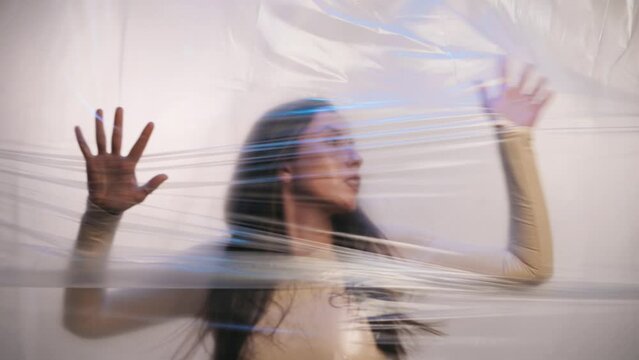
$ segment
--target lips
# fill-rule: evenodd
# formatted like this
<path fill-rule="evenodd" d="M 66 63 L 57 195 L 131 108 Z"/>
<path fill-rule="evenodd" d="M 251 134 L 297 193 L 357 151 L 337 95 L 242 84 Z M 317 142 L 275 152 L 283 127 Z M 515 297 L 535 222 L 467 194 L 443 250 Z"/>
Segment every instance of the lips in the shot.
<path fill-rule="evenodd" d="M 345 181 L 349 187 L 351 187 L 356 193 L 359 189 L 360 185 L 360 176 L 358 175 L 351 175 L 353 176 L 348 176 L 345 180 Z"/>

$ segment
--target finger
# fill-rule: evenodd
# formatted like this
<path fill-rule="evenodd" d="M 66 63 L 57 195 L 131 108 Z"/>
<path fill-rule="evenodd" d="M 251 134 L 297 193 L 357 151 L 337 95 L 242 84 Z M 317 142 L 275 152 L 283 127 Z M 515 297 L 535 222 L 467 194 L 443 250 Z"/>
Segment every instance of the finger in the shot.
<path fill-rule="evenodd" d="M 501 56 L 499 62 L 499 75 L 502 83 L 501 84 L 501 90 L 502 94 L 506 89 L 508 84 L 508 64 L 507 59 L 505 56 Z"/>
<path fill-rule="evenodd" d="M 143 191 L 145 197 L 146 196 L 150 194 L 158 188 L 162 183 L 168 179 L 168 176 L 164 174 L 159 174 L 161 175 L 157 175 L 150 180 L 143 186 L 139 189 Z"/>
<path fill-rule="evenodd" d="M 489 104 L 489 100 L 487 90 L 485 85 L 478 81 L 476 84 L 479 90 L 479 94 L 482 105 L 484 108 L 484 110 L 487 110 Z"/>
<path fill-rule="evenodd" d="M 95 116 L 96 134 L 96 141 L 98 149 L 98 154 L 106 154 L 106 138 L 104 129 L 103 118 L 103 114 L 101 109 L 97 109 Z"/>
<path fill-rule="evenodd" d="M 484 112 L 491 118 L 489 119 L 495 120 L 494 113 L 492 112 L 491 105 L 491 99 L 490 99 L 488 94 L 488 90 L 486 86 L 478 82 L 477 82 L 479 90 L 479 94 L 482 104 Z"/>
<path fill-rule="evenodd" d="M 528 64 L 525 68 L 523 72 L 518 85 L 518 89 L 520 93 L 523 93 L 524 88 L 527 83 L 531 73 L 532 73 L 533 67 L 532 65 Z"/>
<path fill-rule="evenodd" d="M 146 126 L 138 139 L 129 153 L 128 157 L 135 162 L 139 160 L 143 153 L 145 148 L 154 128 L 154 124 L 151 122 L 146 125 Z"/>
<path fill-rule="evenodd" d="M 538 105 L 539 109 L 541 109 L 546 106 L 547 103 L 554 97 L 554 93 L 550 91 L 547 91 L 540 100 Z"/>
<path fill-rule="evenodd" d="M 114 126 L 112 136 L 112 153 L 115 155 L 120 155 L 121 150 L 122 136 L 123 114 L 123 110 L 121 107 L 117 107 L 115 115 Z"/>
<path fill-rule="evenodd" d="M 75 133 L 78 144 L 83 155 L 85 159 L 85 160 L 89 160 L 92 156 L 90 149 L 84 138 L 80 128 L 77 125 L 75 128 Z"/>
<path fill-rule="evenodd" d="M 545 78 L 541 78 L 538 82 L 536 86 L 533 90 L 531 94 L 532 99 L 533 98 L 537 98 L 539 96 L 540 92 L 544 87 L 547 81 L 547 79 Z"/>

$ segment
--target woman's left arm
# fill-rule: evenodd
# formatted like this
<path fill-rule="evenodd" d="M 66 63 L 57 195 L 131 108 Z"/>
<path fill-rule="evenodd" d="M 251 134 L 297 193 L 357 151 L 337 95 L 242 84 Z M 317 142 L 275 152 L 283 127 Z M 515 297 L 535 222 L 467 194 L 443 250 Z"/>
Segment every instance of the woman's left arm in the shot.
<path fill-rule="evenodd" d="M 553 261 L 552 238 L 545 201 L 537 170 L 531 143 L 530 127 L 522 126 L 515 126 L 508 128 L 498 128 L 499 148 L 503 165 L 509 197 L 510 215 L 509 243 L 505 254 L 498 260 L 501 264 L 501 271 L 498 275 L 514 280 L 519 280 L 539 283 L 545 281 L 551 277 L 553 272 Z"/>
<path fill-rule="evenodd" d="M 546 205 L 538 174 L 532 147 L 531 130 L 537 122 L 540 113 L 553 94 L 544 89 L 545 79 L 541 78 L 530 92 L 525 91 L 533 66 L 527 66 L 522 75 L 517 86 L 509 86 L 505 58 L 500 67 L 503 84 L 498 95 L 492 99 L 488 97 L 485 89 L 481 86 L 480 91 L 484 107 L 491 117 L 497 115 L 497 133 L 499 140 L 499 148 L 505 174 L 509 196 L 510 210 L 510 230 L 508 252 L 503 261 L 503 275 L 512 279 L 542 282 L 550 278 L 553 272 L 553 261 L 552 238 Z"/>
<path fill-rule="evenodd" d="M 480 88 L 484 108 L 495 121 L 500 152 L 508 188 L 510 208 L 510 226 L 509 243 L 506 249 L 497 251 L 434 241 L 428 242 L 425 247 L 421 248 L 426 256 L 418 256 L 430 263 L 530 283 L 541 283 L 550 278 L 553 272 L 553 260 L 552 239 L 547 210 L 536 166 L 531 143 L 531 128 L 535 125 L 540 113 L 552 94 L 544 89 L 545 78 L 541 80 L 529 93 L 525 90 L 532 68 L 528 67 L 524 72 L 517 86 L 508 86 L 505 62 L 501 66 L 501 74 L 504 81 L 499 94 L 493 98 L 488 97 L 484 88 Z M 411 253 L 422 252 L 413 248 Z"/>

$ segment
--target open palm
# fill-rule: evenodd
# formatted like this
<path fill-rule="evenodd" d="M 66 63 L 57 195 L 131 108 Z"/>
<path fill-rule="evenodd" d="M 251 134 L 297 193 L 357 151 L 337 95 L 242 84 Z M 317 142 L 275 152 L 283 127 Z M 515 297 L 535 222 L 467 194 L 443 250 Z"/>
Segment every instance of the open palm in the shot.
<path fill-rule="evenodd" d="M 522 75 L 517 86 L 509 86 L 506 62 L 504 59 L 500 66 L 500 74 L 503 82 L 498 95 L 492 98 L 488 96 L 484 86 L 480 86 L 480 93 L 483 103 L 485 109 L 490 115 L 499 114 L 519 126 L 525 126 L 530 127 L 534 126 L 539 116 L 540 112 L 551 98 L 553 94 L 545 89 L 546 78 L 541 78 L 532 90 L 527 92 L 525 89 L 530 80 L 530 76 L 532 72 L 532 66 L 527 66 Z"/>
<path fill-rule="evenodd" d="M 106 151 L 106 137 L 103 123 L 102 110 L 98 109 L 95 116 L 97 155 L 92 155 L 79 127 L 75 127 L 76 138 L 86 162 L 89 196 L 90 201 L 107 211 L 111 213 L 118 214 L 141 202 L 152 192 L 164 182 L 168 177 L 163 174 L 155 176 L 144 185 L 139 186 L 135 175 L 135 168 L 144 150 L 153 130 L 153 123 L 148 123 L 127 156 L 120 156 L 122 137 L 123 108 L 116 108 L 115 118 L 111 144 L 111 154 Z"/>

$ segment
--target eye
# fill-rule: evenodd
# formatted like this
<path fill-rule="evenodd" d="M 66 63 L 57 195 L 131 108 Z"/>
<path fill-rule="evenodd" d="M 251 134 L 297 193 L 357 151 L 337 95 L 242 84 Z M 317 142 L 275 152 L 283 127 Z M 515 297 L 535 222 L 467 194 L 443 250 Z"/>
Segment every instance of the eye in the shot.
<path fill-rule="evenodd" d="M 338 147 L 345 147 L 354 144 L 354 140 L 350 138 L 348 138 L 341 136 L 335 136 L 337 137 L 332 137 L 327 139 L 325 142 L 331 146 Z"/>

